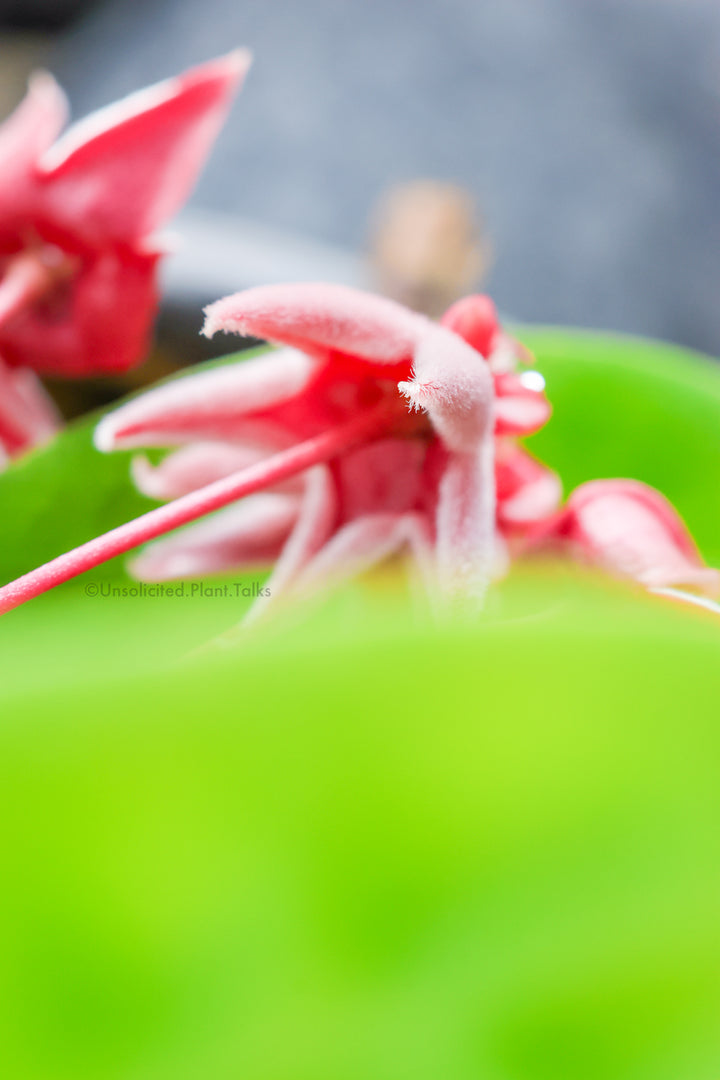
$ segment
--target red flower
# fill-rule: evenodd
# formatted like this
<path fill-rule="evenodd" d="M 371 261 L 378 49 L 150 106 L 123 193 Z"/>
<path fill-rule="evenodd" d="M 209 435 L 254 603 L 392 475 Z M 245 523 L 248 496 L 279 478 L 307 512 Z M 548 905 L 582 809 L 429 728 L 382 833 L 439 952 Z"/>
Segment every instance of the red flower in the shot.
<path fill-rule="evenodd" d="M 672 586 L 688 586 L 708 595 L 716 595 L 720 586 L 720 574 L 703 563 L 693 539 L 671 504 L 657 491 L 645 484 L 632 480 L 596 480 L 582 485 L 573 492 L 561 512 L 544 523 L 533 538 L 533 544 L 559 546 L 581 561 L 599 566 L 618 576 L 631 578 L 651 589 L 660 589 Z"/>
<path fill-rule="evenodd" d="M 290 347 L 256 359 L 179 380 L 140 397 L 103 420 L 96 441 L 102 449 L 189 443 L 154 469 L 141 458 L 135 464 L 135 479 L 146 494 L 171 499 L 364 415 L 382 417 L 358 444 L 357 440 L 306 476 L 305 485 L 267 490 L 190 529 L 152 545 L 133 564 L 136 574 L 150 580 L 202 574 L 278 561 L 269 588 L 274 596 L 286 587 L 305 588 L 323 578 L 355 572 L 408 545 L 426 577 L 446 593 L 470 602 L 482 596 L 495 556 L 494 434 L 507 449 L 512 435 L 535 431 L 550 415 L 543 393 L 509 371 L 518 347 L 502 333 L 489 300 L 473 296 L 447 313 L 447 326 L 439 326 L 391 302 L 339 286 L 299 285 L 253 289 L 210 306 L 205 333 L 221 329 L 263 338 Z M 556 508 L 559 492 L 553 478 L 517 447 L 514 451 L 551 479 L 553 497 L 540 500 L 526 515 L 530 522 Z M 512 504 L 525 480 L 511 487 L 507 519 L 513 526 Z M 456 324 L 469 341 L 449 329 Z"/>
<path fill-rule="evenodd" d="M 73 376 L 123 371 L 144 357 L 157 302 L 156 269 L 163 250 L 154 234 L 185 201 L 223 121 L 232 96 L 249 64 L 249 54 L 239 51 L 132 95 L 84 119 L 55 141 L 65 121 L 66 106 L 62 92 L 49 74 L 32 79 L 27 97 L 0 129 L 0 359 L 12 367 L 26 367 L 45 374 Z M 11 404 L 0 397 L 0 430 L 14 423 Z M 37 383 L 36 406 L 42 412 L 42 392 Z"/>
<path fill-rule="evenodd" d="M 551 407 L 544 393 L 544 380 L 539 372 L 527 369 L 517 374 L 518 360 L 530 364 L 534 357 L 502 330 L 493 302 L 487 296 L 475 295 L 460 300 L 447 311 L 440 322 L 461 336 L 487 360 L 493 377 L 495 396 L 495 475 L 498 528 L 502 536 L 512 544 L 559 506 L 562 490 L 559 477 L 530 454 L 516 441 L 517 437 L 531 435 L 544 426 L 551 416 Z"/>
<path fill-rule="evenodd" d="M 558 479 L 517 444 L 513 437 L 535 431 L 550 415 L 538 372 L 512 370 L 522 349 L 502 332 L 488 299 L 474 296 L 453 307 L 439 326 L 393 302 L 339 286 L 291 285 L 252 289 L 214 304 L 207 311 L 206 333 L 229 330 L 286 346 L 262 356 L 179 379 L 145 393 L 104 418 L 96 430 L 96 445 L 104 451 L 146 446 L 181 447 L 154 468 L 143 457 L 134 461 L 134 478 L 146 494 L 173 501 L 62 556 L 0 590 L 0 612 L 107 560 L 157 537 L 135 562 L 136 574 L 152 580 L 276 563 L 268 585 L 271 595 L 304 590 L 359 571 L 407 547 L 433 594 L 457 608 L 476 610 L 506 538 L 513 554 L 548 544 L 661 591 L 674 584 L 712 590 L 718 575 L 705 567 L 675 511 L 657 492 L 633 481 L 597 481 L 579 488 L 560 511 Z M 215 511 L 212 518 L 172 536 L 165 534 Z M 268 601 L 263 596 L 252 610 L 257 614 Z"/>

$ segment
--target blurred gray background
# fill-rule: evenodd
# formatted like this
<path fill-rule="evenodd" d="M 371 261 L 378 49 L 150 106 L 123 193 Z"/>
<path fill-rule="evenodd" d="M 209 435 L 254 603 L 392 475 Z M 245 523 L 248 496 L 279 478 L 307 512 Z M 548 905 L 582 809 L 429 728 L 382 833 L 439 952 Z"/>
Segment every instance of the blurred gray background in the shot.
<path fill-rule="evenodd" d="M 255 65 L 193 199 L 193 207 L 235 213 L 293 236 L 299 234 L 339 249 L 361 251 L 366 240 L 369 212 L 381 192 L 394 182 L 427 176 L 463 184 L 479 202 L 495 255 L 487 286 L 504 310 L 519 319 L 631 331 L 676 341 L 720 355 L 720 0 L 201 0 L 112 0 L 89 5 L 54 41 L 46 59 L 69 93 L 75 116 L 179 69 L 243 43 L 255 51 Z"/>

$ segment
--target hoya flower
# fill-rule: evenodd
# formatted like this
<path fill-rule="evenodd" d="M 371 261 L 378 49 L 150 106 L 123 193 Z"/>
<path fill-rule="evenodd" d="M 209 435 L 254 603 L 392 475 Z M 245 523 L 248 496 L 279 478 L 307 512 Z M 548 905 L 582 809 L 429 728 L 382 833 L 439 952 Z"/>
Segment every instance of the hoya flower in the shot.
<path fill-rule="evenodd" d="M 720 586 L 720 574 L 705 565 L 689 532 L 673 507 L 659 492 L 645 484 L 631 480 L 596 480 L 582 485 L 573 492 L 563 510 L 543 524 L 534 539 L 534 544 L 558 544 L 580 561 L 599 566 L 618 576 L 630 578 L 653 590 L 671 587 L 688 587 L 710 596 L 716 595 Z"/>
<path fill-rule="evenodd" d="M 61 426 L 61 419 L 51 399 L 33 372 L 26 367 L 12 368 L 0 361 L 0 470 L 4 467 L 8 460 L 50 439 Z"/>
<path fill-rule="evenodd" d="M 156 233 L 176 212 L 188 196 L 223 121 L 233 94 L 249 65 L 249 53 L 240 50 L 144 90 L 95 113 L 60 134 L 66 118 L 65 96 L 49 74 L 33 77 L 26 98 L 0 130 L 0 362 L 7 367 L 53 375 L 76 376 L 124 371 L 144 357 L 157 304 L 157 266 L 164 248 Z M 22 377 L 25 390 L 31 385 L 38 430 L 52 427 L 56 420 L 39 383 L 28 373 Z M 9 453 L 17 449 L 1 435 L 6 427 L 15 425 L 12 397 L 0 395 L 0 439 Z"/>
<path fill-rule="evenodd" d="M 60 557 L 0 589 L 1 612 L 106 560 L 227 506 L 226 511 L 142 554 L 140 567 L 158 576 L 198 573 L 276 560 L 270 586 L 272 596 L 354 572 L 407 547 L 434 594 L 454 605 L 473 610 L 481 599 L 497 555 L 494 454 L 496 439 L 536 427 L 548 416 L 548 407 L 539 388 L 508 377 L 514 347 L 497 328 L 488 336 L 488 307 L 484 298 L 475 298 L 474 334 L 482 322 L 496 373 L 476 343 L 393 302 L 339 285 L 291 285 L 259 288 L 222 300 L 208 309 L 205 333 L 220 329 L 263 338 L 281 347 L 260 357 L 176 380 L 138 397 L 101 421 L 95 435 L 101 451 L 145 446 L 181 447 L 156 470 L 140 459 L 135 475 L 146 491 L 173 501 Z"/>
<path fill-rule="evenodd" d="M 144 558 L 146 570 L 154 564 L 158 576 L 234 567 L 251 562 L 259 554 L 279 556 L 269 586 L 272 594 L 302 585 L 318 575 L 331 576 L 366 566 L 408 544 L 425 572 L 430 562 L 447 591 L 469 597 L 483 594 L 493 556 L 495 504 L 493 466 L 494 393 L 491 372 L 482 357 L 454 333 L 390 301 L 340 286 L 303 284 L 252 289 L 219 302 L 207 309 L 206 334 L 223 330 L 266 339 L 285 348 L 251 360 L 176 381 L 142 396 L 103 420 L 95 440 L 101 449 L 190 444 L 182 459 L 172 456 L 152 478 L 158 492 L 176 477 L 188 485 L 189 470 L 199 467 L 199 455 L 222 476 L 229 444 L 238 454 L 272 463 L 272 454 L 351 427 L 353 434 L 336 447 L 331 459 L 316 454 L 305 473 L 301 493 L 273 492 L 275 477 L 270 469 L 261 502 L 249 500 L 173 539 Z"/>
<path fill-rule="evenodd" d="M 375 411 L 382 417 L 380 426 L 290 490 L 267 490 L 201 524 L 152 545 L 134 563 L 134 572 L 147 581 L 204 574 L 278 561 L 269 587 L 273 595 L 360 570 L 407 546 L 432 588 L 470 603 L 482 595 L 496 555 L 494 450 L 496 438 L 527 433 L 543 424 L 550 412 L 543 394 L 506 370 L 513 362 L 514 345 L 502 333 L 486 297 L 468 298 L 467 305 L 475 310 L 473 329 L 492 322 L 493 332 L 472 345 L 448 326 L 440 326 L 387 300 L 335 285 L 297 285 L 254 289 L 214 304 L 207 310 L 206 334 L 224 330 L 262 338 L 286 347 L 272 354 L 177 381 L 140 397 L 101 422 L 96 441 L 101 449 L 187 444 L 154 469 L 142 458 L 135 462 L 135 479 L 147 495 L 172 499 L 270 454 Z M 502 369 L 494 373 L 479 345 Z"/>
<path fill-rule="evenodd" d="M 515 370 L 523 350 L 503 332 L 486 297 L 471 297 L 450 309 L 440 326 L 388 300 L 338 286 L 296 285 L 251 289 L 209 307 L 205 332 L 228 331 L 273 341 L 279 348 L 258 357 L 178 379 L 145 393 L 103 419 L 95 432 L 100 450 L 169 447 L 173 451 L 156 467 L 141 456 L 134 461 L 135 482 L 151 496 L 172 501 L 58 558 L 0 589 L 0 613 L 117 555 L 153 540 L 135 562 L 136 574 L 152 581 L 274 563 L 269 586 L 271 596 L 309 589 L 363 569 L 405 548 L 434 593 L 467 610 L 476 609 L 506 540 L 511 555 L 549 545 L 669 595 L 677 584 L 712 592 L 718 575 L 704 566 L 685 527 L 665 499 L 645 485 L 630 481 L 599 481 L 580 487 L 559 510 L 559 481 L 515 440 L 539 428 L 550 415 L 538 372 Z M 268 601 L 264 596 L 252 610 L 256 615 Z"/>
<path fill-rule="evenodd" d="M 554 512 L 559 505 L 562 492 L 560 481 L 556 474 L 538 461 L 517 441 L 518 437 L 531 435 L 543 427 L 551 416 L 551 407 L 544 393 L 544 379 L 538 372 L 528 368 L 518 372 L 519 361 L 529 365 L 534 358 L 502 329 L 493 303 L 488 296 L 473 295 L 457 301 L 444 315 L 440 322 L 461 336 L 487 360 L 493 377 L 496 400 L 495 451 L 496 517 L 499 533 L 513 545 L 531 529 Z"/>

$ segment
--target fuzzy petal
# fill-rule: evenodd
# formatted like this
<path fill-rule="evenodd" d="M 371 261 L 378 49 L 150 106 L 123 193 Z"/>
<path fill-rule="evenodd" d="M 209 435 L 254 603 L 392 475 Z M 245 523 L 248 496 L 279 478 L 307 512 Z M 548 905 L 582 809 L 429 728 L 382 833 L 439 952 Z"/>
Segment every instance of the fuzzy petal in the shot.
<path fill-rule="evenodd" d="M 496 435 L 527 436 L 541 429 L 549 419 L 552 411 L 550 404 L 542 390 L 534 388 L 531 384 L 531 377 L 537 373 L 527 372 L 521 375 L 506 373 L 494 376 L 496 397 L 495 414 Z"/>
<path fill-rule="evenodd" d="M 41 164 L 47 198 L 57 218 L 71 225 L 91 241 L 112 239 L 129 242 L 147 236 L 173 216 L 189 194 L 225 118 L 232 98 L 252 60 L 247 50 L 237 50 L 224 57 L 202 65 L 136 93 L 93 114 L 73 126 L 43 157 Z"/>
<path fill-rule="evenodd" d="M 305 492 L 302 498 L 301 508 L 294 528 L 281 554 L 267 583 L 269 594 L 258 598 L 244 619 L 245 624 L 254 621 L 264 613 L 270 603 L 274 603 L 291 588 L 305 567 L 326 542 L 331 533 L 337 510 L 337 499 L 330 471 L 326 466 L 318 465 L 309 470 L 305 475 Z"/>
<path fill-rule="evenodd" d="M 720 575 L 705 566 L 688 531 L 672 506 L 660 493 L 640 482 L 625 480 L 601 480 L 581 485 L 571 496 L 557 526 L 557 533 L 566 540 L 587 560 L 598 564 L 619 575 L 632 578 L 649 587 L 692 586 L 713 596 L 718 590 Z"/>
<path fill-rule="evenodd" d="M 3 457 L 12 457 L 43 443 L 52 437 L 61 427 L 61 418 L 53 402 L 33 372 L 27 369 L 10 369 L 0 360 L 0 445 L 3 449 Z"/>
<path fill-rule="evenodd" d="M 410 549 L 425 576 L 430 558 L 431 545 L 429 523 L 419 514 L 371 514 L 355 519 L 338 530 L 298 577 L 293 591 L 301 593 L 313 591 L 355 576 L 388 558 L 407 545 Z"/>
<path fill-rule="evenodd" d="M 495 346 L 496 339 L 501 330 L 495 306 L 490 297 L 480 294 L 475 294 L 460 299 L 447 310 L 441 320 L 441 324 L 456 333 L 485 358 L 489 358 Z"/>
<path fill-rule="evenodd" d="M 268 456 L 271 448 L 216 442 L 201 442 L 188 445 L 169 455 L 159 465 L 153 466 L 143 455 L 134 457 L 131 468 L 133 479 L 138 489 L 148 497 L 163 501 L 179 497 L 254 464 Z M 275 486 L 272 490 L 298 494 L 303 488 L 299 478 L 292 478 L 283 484 Z"/>
<path fill-rule="evenodd" d="M 452 608 L 458 611 L 474 612 L 481 604 L 495 565 L 495 493 L 492 439 L 486 439 L 475 452 L 450 454 L 439 483 L 436 512 L 437 569 L 441 593 Z"/>
<path fill-rule="evenodd" d="M 170 446 L 196 440 L 232 440 L 240 422 L 249 415 L 289 400 L 306 388 L 315 371 L 315 362 L 299 351 L 286 349 L 191 376 L 181 377 L 140 396 L 104 418 L 95 431 L 95 445 L 102 451 L 152 446 Z"/>
<path fill-rule="evenodd" d="M 409 400 L 412 407 L 426 410 L 436 430 L 448 448 L 457 453 L 470 453 L 476 450 L 492 429 L 494 397 L 493 381 L 488 366 L 474 350 L 455 334 L 439 326 L 430 326 L 423 335 L 415 355 L 413 377 L 411 381 L 399 383 L 399 389 Z"/>
<path fill-rule="evenodd" d="M 317 356 L 326 357 L 334 351 L 378 365 L 396 365 L 410 362 L 415 346 L 428 323 L 425 319 L 390 300 L 341 285 L 300 283 L 296 284 L 258 287 L 227 297 L 207 307 L 203 333 L 209 337 L 221 330 L 297 347 Z"/>
<path fill-rule="evenodd" d="M 546 518 L 557 510 L 562 494 L 562 485 L 556 474 L 514 443 L 498 440 L 496 447 L 495 473 L 496 477 L 498 522 L 504 529 L 514 529 L 528 527 Z"/>
<path fill-rule="evenodd" d="M 41 155 L 50 147 L 64 126 L 67 115 L 67 103 L 62 90 L 50 74 L 41 71 L 31 77 L 26 96 L 14 112 L 0 127 L 0 159 L 3 179 L 0 191 L 0 217 L 12 206 L 24 205 L 28 197 L 27 187 Z"/>
<path fill-rule="evenodd" d="M 200 577 L 221 572 L 270 565 L 278 556 L 297 519 L 300 507 L 299 499 L 293 496 L 261 493 L 247 498 L 214 514 L 209 518 L 149 545 L 132 562 L 131 571 L 141 581 L 163 581 L 178 578 Z"/>

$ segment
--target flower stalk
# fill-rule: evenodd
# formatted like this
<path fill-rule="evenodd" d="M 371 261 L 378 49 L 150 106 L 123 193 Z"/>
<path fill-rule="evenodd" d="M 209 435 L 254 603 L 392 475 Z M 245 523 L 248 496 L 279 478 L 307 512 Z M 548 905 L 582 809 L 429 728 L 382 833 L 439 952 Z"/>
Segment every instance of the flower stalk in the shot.
<path fill-rule="evenodd" d="M 397 411 L 384 402 L 351 420 L 182 497 L 122 525 L 58 557 L 0 588 L 0 614 L 4 614 L 43 593 L 140 545 L 224 507 L 238 499 L 285 480 L 317 464 L 326 462 L 368 439 L 379 436 L 393 427 L 397 419 Z"/>

